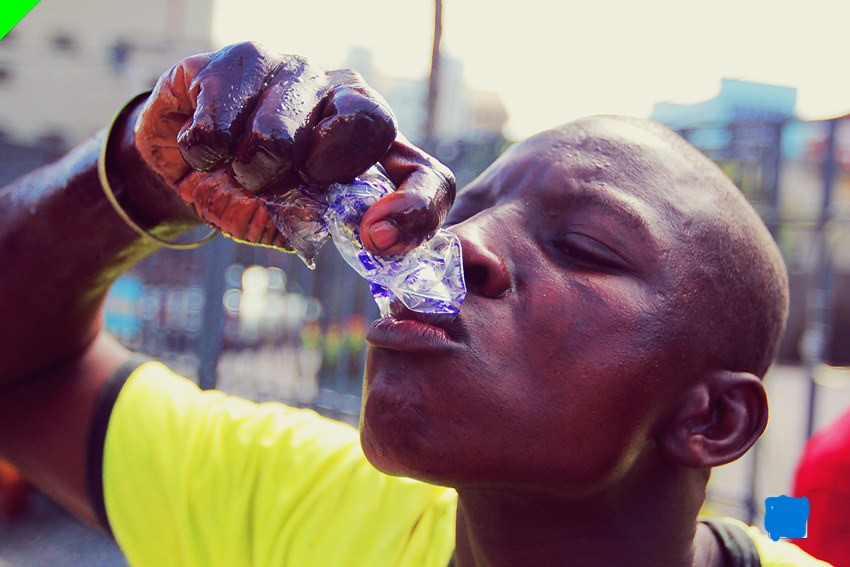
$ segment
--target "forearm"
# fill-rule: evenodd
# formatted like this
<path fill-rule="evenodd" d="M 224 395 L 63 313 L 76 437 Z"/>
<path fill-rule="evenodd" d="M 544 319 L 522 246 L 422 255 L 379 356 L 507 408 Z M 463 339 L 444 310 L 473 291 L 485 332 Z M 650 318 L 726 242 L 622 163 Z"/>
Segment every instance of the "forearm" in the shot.
<path fill-rule="evenodd" d="M 5 267 L 0 273 L 0 318 L 4 323 L 0 329 L 0 360 L 4 361 L 0 379 L 0 390 L 31 376 L 70 362 L 83 351 L 100 329 L 100 308 L 107 290 L 116 277 L 143 257 L 157 249 L 157 244 L 140 237 L 117 215 L 104 195 L 97 174 L 97 161 L 104 136 L 102 132 L 57 162 L 37 170 L 0 190 L 0 259 Z M 108 158 L 110 174 L 118 199 L 145 225 L 167 236 L 184 230 L 192 218 L 181 207 L 176 197 L 170 197 L 141 164 L 132 147 L 132 114 L 117 126 L 112 146 L 117 149 Z"/>

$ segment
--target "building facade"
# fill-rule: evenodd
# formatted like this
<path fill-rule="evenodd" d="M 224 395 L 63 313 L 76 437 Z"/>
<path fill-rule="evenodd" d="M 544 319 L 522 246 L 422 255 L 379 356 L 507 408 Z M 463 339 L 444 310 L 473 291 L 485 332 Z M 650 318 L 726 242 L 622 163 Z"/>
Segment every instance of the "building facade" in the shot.
<path fill-rule="evenodd" d="M 42 0 L 0 43 L 0 132 L 5 143 L 19 146 L 68 148 L 102 128 L 120 105 L 133 95 L 151 87 L 163 71 L 185 56 L 210 50 L 211 43 L 212 0 L 149 0 L 142 2 L 127 0 Z"/>
<path fill-rule="evenodd" d="M 468 141 L 502 136 L 509 115 L 500 97 L 496 92 L 476 90 L 468 86 L 464 79 L 463 63 L 444 54 L 440 68 L 439 91 L 436 115 L 435 138 L 443 143 L 451 143 L 460 140 Z M 356 46 L 350 50 L 344 65 L 358 71 L 368 83 L 384 96 L 396 115 L 400 128 L 410 140 L 416 143 L 423 143 L 428 91 L 427 76 L 420 79 L 407 79 L 383 75 L 373 67 L 371 51 Z"/>

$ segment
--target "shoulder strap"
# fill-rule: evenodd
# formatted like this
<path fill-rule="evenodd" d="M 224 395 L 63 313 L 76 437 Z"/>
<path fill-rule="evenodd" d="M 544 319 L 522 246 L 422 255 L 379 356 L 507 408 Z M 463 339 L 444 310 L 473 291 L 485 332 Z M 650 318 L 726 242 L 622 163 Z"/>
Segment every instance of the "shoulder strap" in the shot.
<path fill-rule="evenodd" d="M 700 518 L 700 522 L 707 526 L 715 536 L 721 545 L 725 567 L 761 567 L 761 563 L 755 543 L 746 531 L 736 524 L 715 518 Z"/>

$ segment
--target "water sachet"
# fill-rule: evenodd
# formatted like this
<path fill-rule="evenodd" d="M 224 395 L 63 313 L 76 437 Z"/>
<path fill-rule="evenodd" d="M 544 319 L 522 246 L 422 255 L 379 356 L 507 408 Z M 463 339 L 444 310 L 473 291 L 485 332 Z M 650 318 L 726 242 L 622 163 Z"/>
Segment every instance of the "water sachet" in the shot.
<path fill-rule="evenodd" d="M 315 256 L 328 239 L 332 239 L 339 253 L 352 268 L 370 283 L 371 291 L 382 316 L 389 316 L 391 302 L 397 298 L 409 309 L 415 312 L 453 317 L 458 314 L 466 293 L 463 272 L 460 240 L 454 233 L 441 229 L 430 239 L 418 247 L 405 253 L 388 256 L 375 256 L 365 249 L 360 238 L 360 220 L 368 208 L 382 197 L 395 189 L 391 181 L 377 168 L 373 168 L 349 183 L 331 185 L 323 198 L 298 188 L 281 196 L 267 199 L 266 206 L 276 225 L 305 264 L 312 269 L 315 265 Z"/>

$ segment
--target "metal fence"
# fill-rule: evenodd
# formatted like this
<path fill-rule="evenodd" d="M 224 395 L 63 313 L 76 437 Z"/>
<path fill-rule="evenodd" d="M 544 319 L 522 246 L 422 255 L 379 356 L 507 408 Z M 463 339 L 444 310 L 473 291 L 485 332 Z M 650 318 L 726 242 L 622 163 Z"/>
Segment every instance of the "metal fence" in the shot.
<path fill-rule="evenodd" d="M 791 290 L 791 311 L 788 329 L 779 354 L 780 361 L 802 363 L 811 370 L 822 364 L 850 366 L 850 245 L 850 119 L 836 119 L 807 122 L 792 121 L 774 122 L 749 121 L 690 129 L 680 132 L 720 165 L 755 206 L 782 249 L 789 271 Z"/>
<path fill-rule="evenodd" d="M 344 374 L 361 368 L 352 362 L 336 363 L 336 355 L 346 360 L 363 355 L 352 339 L 362 334 L 362 324 L 376 313 L 365 284 L 344 265 L 330 246 L 321 253 L 316 272 L 309 271 L 296 257 L 264 248 L 246 247 L 220 237 L 207 246 L 195 252 L 162 251 L 144 261 L 116 285 L 107 308 L 107 324 L 130 345 L 170 359 L 205 386 L 228 384 L 230 370 L 220 372 L 214 362 L 233 351 L 247 353 L 285 344 L 330 349 L 334 354 L 323 357 L 318 374 L 321 388 L 357 391 L 350 383 L 360 380 Z M 846 245 L 850 223 L 850 125 L 841 119 L 816 122 L 745 122 L 689 128 L 680 133 L 718 163 L 754 204 L 782 248 L 791 275 L 792 309 L 788 331 L 781 348 L 780 361 L 850 365 L 850 248 Z M 478 146 L 442 144 L 448 162 L 468 180 L 502 150 L 500 144 L 489 141 Z"/>
<path fill-rule="evenodd" d="M 197 381 L 203 388 L 216 388 L 257 401 L 279 400 L 292 405 L 309 406 L 342 420 L 355 421 L 359 413 L 360 379 L 363 371 L 365 326 L 378 315 L 366 283 L 349 268 L 330 245 L 320 253 L 315 272 L 308 269 L 297 257 L 273 249 L 248 247 L 219 236 L 202 249 L 191 252 L 163 250 L 146 259 L 117 281 L 106 300 L 105 321 L 108 328 L 127 346 L 162 359 L 179 372 Z"/>
<path fill-rule="evenodd" d="M 770 424 L 767 434 L 735 469 L 744 482 L 714 482 L 709 485 L 709 506 L 753 523 L 763 517 L 763 498 L 773 476 L 780 475 L 789 487 L 797 454 L 803 443 L 827 417 L 818 413 L 827 392 L 830 398 L 849 399 L 846 391 L 850 386 L 850 373 L 836 371 L 837 367 L 850 366 L 850 201 L 850 123 L 844 117 L 813 122 L 750 120 L 721 125 L 706 124 L 679 132 L 720 165 L 754 205 L 779 244 L 789 270 L 791 301 L 788 328 L 779 352 L 778 362 L 786 366 L 768 376 L 768 390 L 785 397 L 794 396 L 794 401 L 773 397 L 770 404 L 779 408 L 790 407 L 801 416 L 801 420 L 790 420 L 788 412 L 778 413 L 779 419 L 793 422 L 793 426 L 781 421 Z M 769 380 L 789 380 L 789 372 L 798 384 L 774 386 Z M 845 390 L 836 397 L 836 388 Z M 776 447 L 782 443 L 786 445 L 781 451 Z"/>
<path fill-rule="evenodd" d="M 141 262 L 116 282 L 109 294 L 104 312 L 107 328 L 127 346 L 163 360 L 180 373 L 197 381 L 203 388 L 216 388 L 257 401 L 275 400 L 298 406 L 310 407 L 335 418 L 355 423 L 359 416 L 361 385 L 365 356 L 365 327 L 379 315 L 366 283 L 347 266 L 330 243 L 320 252 L 315 271 L 309 270 L 296 256 L 267 248 L 246 246 L 219 236 L 201 249 L 190 251 L 162 250 Z M 469 181 L 497 157 L 505 145 L 502 138 L 442 144 L 438 150 L 445 163 L 458 172 L 460 183 Z"/>
<path fill-rule="evenodd" d="M 198 251 L 161 251 L 141 263 L 114 286 L 106 307 L 107 326 L 129 346 L 159 357 L 206 388 L 215 387 L 257 401 L 274 400 L 311 408 L 352 423 L 358 419 L 366 324 L 378 315 L 365 282 L 347 267 L 330 245 L 319 255 L 316 272 L 308 270 L 297 257 L 269 249 L 244 246 L 220 237 Z M 754 204 L 783 250 L 791 277 L 791 318 L 779 357 L 780 362 L 798 368 L 807 386 L 806 399 L 799 400 L 807 436 L 815 427 L 817 398 L 825 387 L 816 378 L 824 364 L 849 365 L 850 356 L 850 247 L 846 246 L 850 221 L 850 126 L 842 119 L 814 122 L 744 121 L 721 125 L 709 124 L 679 132 L 719 164 Z M 709 488 L 709 506 L 751 522 L 761 517 L 758 479 L 763 476 L 766 459 L 757 446 L 737 473 L 739 489 L 729 492 L 717 483 Z M 447 155 L 441 157 L 468 180 L 503 148 L 491 141 L 475 148 L 444 144 Z"/>

